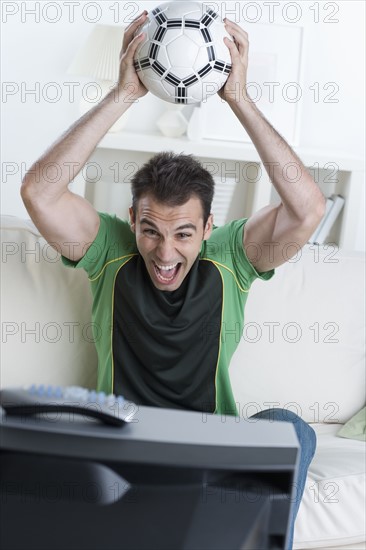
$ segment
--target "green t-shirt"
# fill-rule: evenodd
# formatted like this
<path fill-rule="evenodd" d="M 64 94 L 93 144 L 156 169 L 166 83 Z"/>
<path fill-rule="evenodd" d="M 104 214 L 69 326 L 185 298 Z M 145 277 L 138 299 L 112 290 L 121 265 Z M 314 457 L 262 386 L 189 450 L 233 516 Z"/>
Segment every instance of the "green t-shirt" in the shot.
<path fill-rule="evenodd" d="M 231 358 L 241 338 L 244 324 L 244 309 L 250 285 L 257 277 L 267 281 L 273 276 L 274 270 L 259 274 L 247 258 L 242 243 L 246 219 L 234 221 L 213 230 L 210 239 L 203 241 L 199 256 L 179 288 L 173 292 L 161 291 L 154 287 L 136 245 L 135 237 L 127 221 L 100 212 L 100 227 L 95 240 L 80 261 L 76 262 L 63 258 L 65 265 L 84 268 L 89 277 L 93 298 L 92 319 L 95 343 L 98 355 L 98 390 L 123 396 L 136 404 L 193 410 L 224 414 L 237 414 L 228 371 Z"/>

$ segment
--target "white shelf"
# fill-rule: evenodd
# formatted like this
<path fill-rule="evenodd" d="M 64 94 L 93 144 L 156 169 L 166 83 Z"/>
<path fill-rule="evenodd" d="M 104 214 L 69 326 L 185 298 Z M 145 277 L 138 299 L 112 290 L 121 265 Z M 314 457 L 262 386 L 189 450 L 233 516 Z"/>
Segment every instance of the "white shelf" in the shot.
<path fill-rule="evenodd" d="M 178 138 L 169 138 L 162 135 L 154 134 L 121 132 L 117 134 L 108 133 L 99 144 L 97 148 L 124 150 L 156 153 L 169 150 L 191 154 L 201 157 L 215 158 L 231 160 L 241 160 L 260 162 L 259 156 L 253 145 L 246 143 L 242 143 L 212 140 L 202 140 L 194 141 L 190 140 L 186 137 Z"/>
<path fill-rule="evenodd" d="M 111 149 L 155 153 L 168 150 L 193 154 L 199 157 L 222 159 L 246 162 L 260 162 L 260 158 L 254 146 L 247 142 L 225 141 L 202 139 L 196 141 L 190 140 L 186 137 L 178 138 L 170 138 L 157 134 L 123 132 L 117 133 L 110 133 L 105 136 L 98 145 L 98 149 Z M 340 171 L 362 171 L 364 167 L 362 159 L 338 151 L 324 150 L 314 150 L 297 147 L 292 148 L 306 166 L 311 167 L 317 162 L 320 168 L 329 167 L 329 163 L 334 163 Z"/>

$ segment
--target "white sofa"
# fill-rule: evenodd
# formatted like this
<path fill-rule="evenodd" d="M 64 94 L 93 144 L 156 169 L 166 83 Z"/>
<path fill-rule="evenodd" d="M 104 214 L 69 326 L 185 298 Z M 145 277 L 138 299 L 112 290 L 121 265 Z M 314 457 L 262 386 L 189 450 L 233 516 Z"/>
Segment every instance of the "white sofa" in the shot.
<path fill-rule="evenodd" d="M 342 253 L 333 247 L 323 248 L 305 247 L 290 261 L 279 268 L 271 281 L 254 283 L 248 298 L 245 329 L 242 335 L 228 329 L 226 337 L 240 338 L 240 343 L 230 368 L 235 395 L 242 416 L 247 417 L 264 408 L 283 407 L 293 411 L 312 424 L 318 436 L 317 451 L 311 466 L 295 529 L 294 549 L 316 548 L 365 549 L 365 443 L 336 436 L 339 428 L 365 405 L 364 338 L 364 256 L 360 253 Z M 35 383 L 95 386 L 97 361 L 91 329 L 91 298 L 87 278 L 83 271 L 64 268 L 58 255 L 39 235 L 31 222 L 3 215 L 1 224 L 2 246 L 1 308 L 2 330 L 1 387 Z"/>

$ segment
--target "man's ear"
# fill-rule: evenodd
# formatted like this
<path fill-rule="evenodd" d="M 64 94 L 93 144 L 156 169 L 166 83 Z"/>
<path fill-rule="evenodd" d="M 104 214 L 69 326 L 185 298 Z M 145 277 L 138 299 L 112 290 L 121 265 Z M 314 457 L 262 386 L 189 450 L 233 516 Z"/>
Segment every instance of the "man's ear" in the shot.
<path fill-rule="evenodd" d="M 135 232 L 135 216 L 134 211 L 132 207 L 133 206 L 129 207 L 129 212 L 130 226 L 132 231 Z"/>
<path fill-rule="evenodd" d="M 204 232 L 203 240 L 208 240 L 211 235 L 213 227 L 213 214 L 210 214 L 207 220 Z"/>

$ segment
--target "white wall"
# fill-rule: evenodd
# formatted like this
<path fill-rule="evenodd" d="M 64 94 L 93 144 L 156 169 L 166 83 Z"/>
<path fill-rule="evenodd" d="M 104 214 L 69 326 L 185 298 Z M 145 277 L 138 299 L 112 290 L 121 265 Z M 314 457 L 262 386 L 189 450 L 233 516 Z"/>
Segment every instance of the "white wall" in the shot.
<path fill-rule="evenodd" d="M 85 0 L 76 2 L 2 2 L 2 146 L 1 155 L 2 177 L 2 213 L 27 216 L 19 196 L 19 187 L 24 170 L 79 116 L 78 103 L 82 86 L 78 87 L 73 98 L 67 82 L 76 82 L 77 78 L 67 74 L 67 69 L 76 51 L 83 43 L 96 22 L 101 23 L 126 25 L 141 9 L 154 7 L 160 2 L 91 2 Z M 205 2 L 219 6 L 222 16 L 227 15 L 237 21 L 240 14 L 241 25 L 249 31 L 254 19 L 259 16 L 259 23 L 269 23 L 271 5 L 274 15 L 273 23 L 302 26 L 304 30 L 304 48 L 301 86 L 303 93 L 299 105 L 301 113 L 299 139 L 300 147 L 318 148 L 363 157 L 364 151 L 364 36 L 363 27 L 365 7 L 363 1 L 348 1 L 332 2 Z M 141 118 L 136 108 L 134 120 L 129 119 L 128 125 L 151 132 L 154 118 L 146 118 L 146 106 Z M 363 231 L 361 226 L 356 247 L 365 249 Z M 162 109 L 158 102 L 153 102 L 155 109 Z M 363 205 L 360 200 L 360 209 L 364 221 Z M 317 99 L 314 86 L 320 91 Z M 327 95 L 333 91 L 333 96 L 327 100 Z"/>

